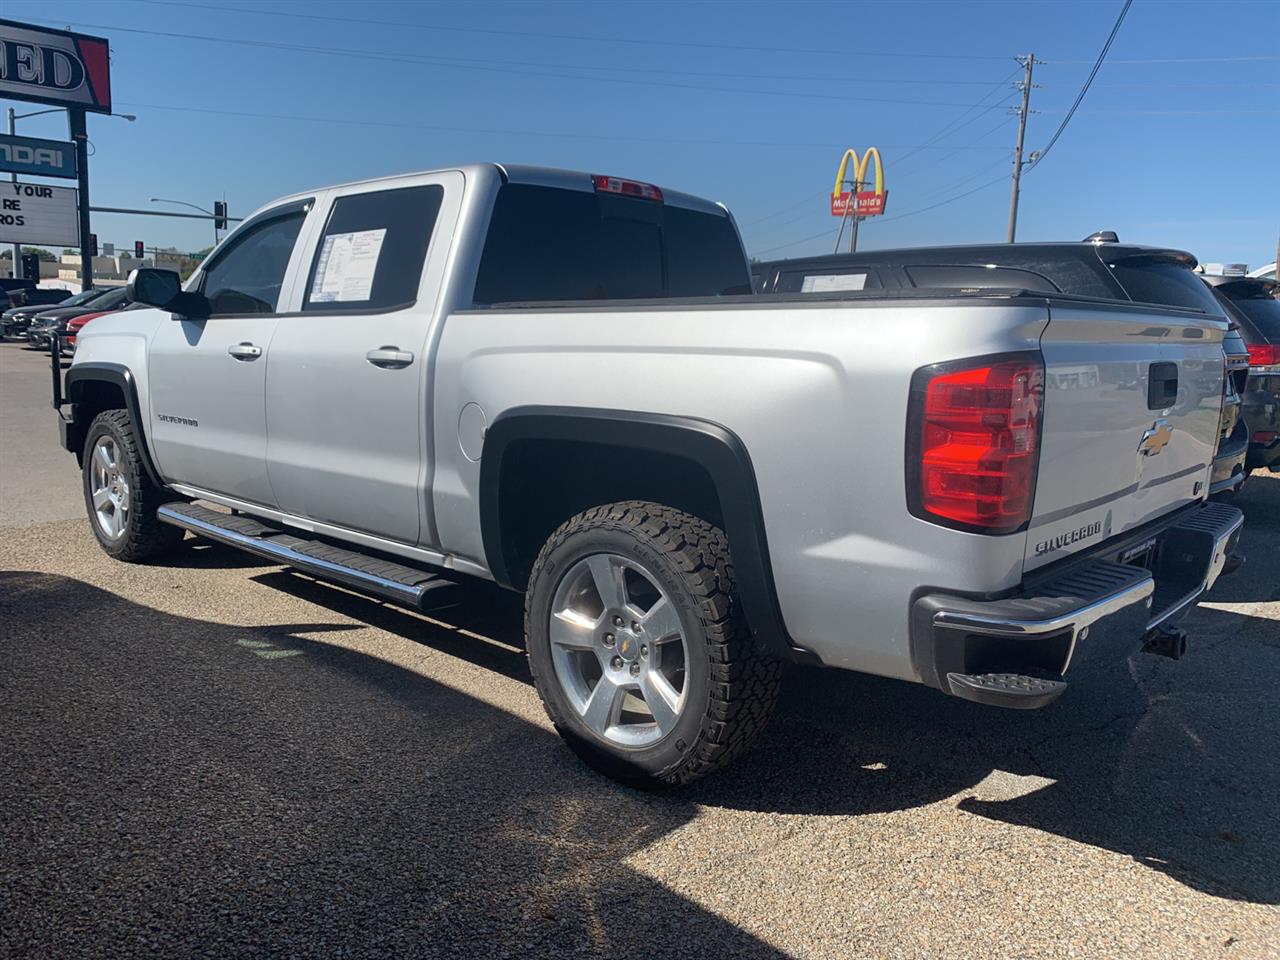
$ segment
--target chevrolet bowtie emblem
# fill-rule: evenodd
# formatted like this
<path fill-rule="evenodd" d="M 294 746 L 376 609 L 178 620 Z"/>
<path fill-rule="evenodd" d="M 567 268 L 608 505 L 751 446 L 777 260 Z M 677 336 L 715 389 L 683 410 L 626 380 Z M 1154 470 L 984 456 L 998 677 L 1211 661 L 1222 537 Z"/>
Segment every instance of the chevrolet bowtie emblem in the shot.
<path fill-rule="evenodd" d="M 1172 438 L 1174 428 L 1168 420 L 1161 418 L 1155 421 L 1152 426 L 1145 431 L 1138 447 L 1138 452 L 1144 456 L 1156 456 L 1165 448 Z"/>

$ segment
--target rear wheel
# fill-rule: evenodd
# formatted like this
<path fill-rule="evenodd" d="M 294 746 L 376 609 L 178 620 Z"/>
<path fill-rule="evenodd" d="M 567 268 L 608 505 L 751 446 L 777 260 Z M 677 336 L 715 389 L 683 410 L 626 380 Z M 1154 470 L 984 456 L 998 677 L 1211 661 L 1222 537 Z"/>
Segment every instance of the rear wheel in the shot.
<path fill-rule="evenodd" d="M 614 778 L 642 787 L 684 784 L 722 767 L 740 754 L 768 721 L 777 693 L 781 663 L 757 653 L 739 607 L 724 533 L 703 520 L 659 504 L 631 501 L 594 508 L 576 516 L 559 528 L 544 545 L 532 572 L 526 603 L 526 636 L 531 672 L 550 718 L 571 747 L 591 766 Z"/>
<path fill-rule="evenodd" d="M 161 523 L 156 516 L 156 510 L 165 499 L 164 490 L 151 481 L 143 464 L 136 429 L 127 410 L 114 409 L 101 412 L 89 426 L 83 456 L 83 485 L 86 507 L 93 533 L 105 552 L 117 559 L 130 562 L 146 561 L 170 551 L 184 538 L 182 529 Z"/>

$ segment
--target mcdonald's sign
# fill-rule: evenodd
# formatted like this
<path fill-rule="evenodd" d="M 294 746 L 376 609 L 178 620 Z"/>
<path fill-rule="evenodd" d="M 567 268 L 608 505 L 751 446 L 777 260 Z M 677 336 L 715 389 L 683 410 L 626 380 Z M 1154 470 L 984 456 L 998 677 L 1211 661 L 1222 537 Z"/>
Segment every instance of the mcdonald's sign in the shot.
<path fill-rule="evenodd" d="M 868 147 L 860 161 L 856 150 L 850 149 L 846 150 L 839 165 L 831 197 L 831 216 L 842 217 L 851 215 L 861 217 L 884 214 L 887 194 L 884 184 L 883 164 L 877 147 Z M 860 189 L 867 184 L 868 166 L 874 160 L 875 167 L 874 190 L 868 191 Z M 852 180 L 855 186 L 855 191 L 847 191 L 843 189 L 848 181 L 846 177 L 849 169 L 852 160 Z M 848 208 L 853 200 L 853 210 Z"/>

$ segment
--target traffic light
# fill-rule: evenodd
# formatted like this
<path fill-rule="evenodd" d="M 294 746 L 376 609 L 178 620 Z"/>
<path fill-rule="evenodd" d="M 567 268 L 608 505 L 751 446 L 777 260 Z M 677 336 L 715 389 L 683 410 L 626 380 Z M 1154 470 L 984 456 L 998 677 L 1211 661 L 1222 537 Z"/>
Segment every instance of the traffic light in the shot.
<path fill-rule="evenodd" d="M 88 242 L 89 254 L 90 257 L 95 257 L 99 256 L 98 238 L 96 233 L 90 233 Z"/>
<path fill-rule="evenodd" d="M 134 254 L 135 258 L 141 260 L 145 258 L 145 250 L 143 241 L 135 241 L 134 248 Z"/>
<path fill-rule="evenodd" d="M 21 267 L 23 277 L 34 280 L 38 282 L 40 278 L 40 259 L 38 254 L 32 253 L 25 253 L 21 255 Z"/>
<path fill-rule="evenodd" d="M 214 225 L 216 230 L 226 230 L 228 226 L 227 213 L 227 204 L 223 201 L 214 200 L 213 208 L 215 217 Z"/>

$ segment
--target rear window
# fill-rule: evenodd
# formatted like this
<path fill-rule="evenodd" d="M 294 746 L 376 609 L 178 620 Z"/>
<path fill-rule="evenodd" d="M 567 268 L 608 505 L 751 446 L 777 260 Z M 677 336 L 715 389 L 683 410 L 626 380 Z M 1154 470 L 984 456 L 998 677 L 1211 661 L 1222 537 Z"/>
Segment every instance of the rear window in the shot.
<path fill-rule="evenodd" d="M 312 265 L 303 311 L 375 311 L 399 308 L 415 303 L 425 257 L 443 198 L 443 188 L 437 184 L 345 195 L 335 201 Z"/>
<path fill-rule="evenodd" d="M 1280 342 L 1280 300 L 1275 298 L 1280 291 L 1280 285 L 1252 283 L 1250 284 L 1226 284 L 1218 288 L 1240 312 L 1244 314 L 1257 333 L 1270 342 Z"/>
<path fill-rule="evenodd" d="M 1139 258 L 1127 258 L 1108 264 L 1114 276 L 1131 300 L 1136 302 L 1191 309 L 1214 314 L 1222 313 L 1209 289 L 1188 266 L 1170 261 Z"/>
<path fill-rule="evenodd" d="M 1052 292 L 1059 292 L 1057 287 L 1042 275 L 1027 270 L 977 265 L 960 265 L 956 266 L 911 266 L 904 268 L 915 287 L 934 288 L 948 288 L 997 287 Z"/>
<path fill-rule="evenodd" d="M 478 304 L 537 301 L 712 296 L 751 293 L 750 277 L 737 235 L 728 216 L 699 212 L 643 199 L 531 185 L 508 184 L 499 189 L 478 272 L 474 300 Z"/>
<path fill-rule="evenodd" d="M 882 285 L 878 275 L 874 272 L 864 268 L 841 271 L 834 270 L 806 271 L 788 271 L 780 274 L 774 292 L 801 293 L 816 293 L 854 291 L 874 289 L 881 289 Z"/>

